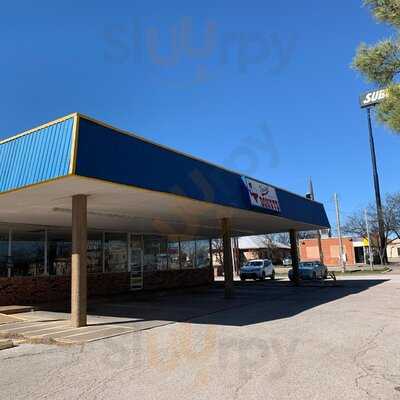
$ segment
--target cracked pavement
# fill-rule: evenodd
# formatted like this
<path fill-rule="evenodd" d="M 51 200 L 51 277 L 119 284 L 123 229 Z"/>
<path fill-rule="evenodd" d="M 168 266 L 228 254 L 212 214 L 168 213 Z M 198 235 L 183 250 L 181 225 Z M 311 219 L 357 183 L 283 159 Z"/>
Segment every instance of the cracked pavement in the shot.
<path fill-rule="evenodd" d="M 400 399 L 400 354 L 399 338 L 400 330 L 400 275 L 381 275 L 348 278 L 337 287 L 311 287 L 297 288 L 269 283 L 251 283 L 238 286 L 238 299 L 234 307 L 197 317 L 186 322 L 182 321 L 80 346 L 65 347 L 24 344 L 12 349 L 0 352 L 0 383 L 2 400 L 29 399 L 83 399 L 229 399 L 344 399 Z M 210 293 L 194 294 L 207 301 L 222 295 L 222 289 L 213 289 Z M 250 304 L 239 301 L 242 295 L 257 300 Z M 177 298 L 187 303 L 189 293 Z M 168 294 L 165 300 L 168 307 Z"/>

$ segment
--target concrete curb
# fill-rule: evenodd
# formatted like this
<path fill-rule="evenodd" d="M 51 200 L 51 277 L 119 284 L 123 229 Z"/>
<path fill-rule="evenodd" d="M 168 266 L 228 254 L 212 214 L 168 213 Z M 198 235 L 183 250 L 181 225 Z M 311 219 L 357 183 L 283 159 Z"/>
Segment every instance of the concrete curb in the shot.
<path fill-rule="evenodd" d="M 1 340 L 0 338 L 0 351 L 3 350 L 8 349 L 14 347 L 12 340 Z"/>
<path fill-rule="evenodd" d="M 14 314 L 23 313 L 34 311 L 34 307 L 30 306 L 22 306 L 15 305 L 11 306 L 0 306 L 0 313 L 4 314 L 5 315 L 10 315 Z"/>

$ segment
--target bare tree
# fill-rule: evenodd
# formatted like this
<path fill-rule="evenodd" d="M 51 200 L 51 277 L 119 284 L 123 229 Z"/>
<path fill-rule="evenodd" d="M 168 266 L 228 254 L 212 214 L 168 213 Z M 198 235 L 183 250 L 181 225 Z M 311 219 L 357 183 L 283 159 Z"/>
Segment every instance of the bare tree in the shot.
<path fill-rule="evenodd" d="M 212 239 L 212 252 L 215 256 L 215 259 L 217 263 L 221 266 L 223 265 L 223 242 L 221 238 L 217 238 L 219 239 Z"/>
<path fill-rule="evenodd" d="M 379 255 L 382 264 L 386 263 L 385 254 L 387 245 L 394 241 L 396 239 L 400 239 L 400 193 L 393 193 L 385 196 L 383 207 L 384 228 L 385 234 L 384 243 L 380 244 L 379 235 L 379 227 L 375 205 L 371 203 L 367 207 L 367 218 L 370 232 L 371 246 Z M 348 217 L 343 227 L 345 233 L 360 237 L 367 238 L 367 229 L 365 219 L 364 211 L 361 210 L 354 213 Z"/>
<path fill-rule="evenodd" d="M 278 247 L 276 241 L 274 241 L 274 235 L 268 234 L 270 235 L 263 235 L 262 238 L 263 245 L 265 253 L 266 253 L 263 258 L 265 257 L 266 258 L 273 259 L 274 253 L 275 251 Z"/>
<path fill-rule="evenodd" d="M 290 240 L 288 232 L 282 232 L 284 233 L 279 233 L 271 235 L 273 236 L 273 240 L 278 243 L 281 243 L 285 245 L 290 246 Z"/>

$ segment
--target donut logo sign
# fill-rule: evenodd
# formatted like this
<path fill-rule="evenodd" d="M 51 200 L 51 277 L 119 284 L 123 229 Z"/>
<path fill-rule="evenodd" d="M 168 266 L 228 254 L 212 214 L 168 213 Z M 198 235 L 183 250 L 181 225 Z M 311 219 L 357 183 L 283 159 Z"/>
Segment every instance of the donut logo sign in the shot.
<path fill-rule="evenodd" d="M 361 108 L 363 108 L 373 106 L 383 101 L 388 95 L 387 89 L 380 89 L 378 90 L 373 91 L 363 94 L 360 98 L 360 104 Z"/>
<path fill-rule="evenodd" d="M 276 189 L 270 186 L 260 182 L 251 179 L 246 177 L 242 177 L 243 182 L 248 192 L 249 197 L 251 205 L 257 207 L 270 210 L 277 212 L 281 212 L 279 201 L 277 196 Z"/>

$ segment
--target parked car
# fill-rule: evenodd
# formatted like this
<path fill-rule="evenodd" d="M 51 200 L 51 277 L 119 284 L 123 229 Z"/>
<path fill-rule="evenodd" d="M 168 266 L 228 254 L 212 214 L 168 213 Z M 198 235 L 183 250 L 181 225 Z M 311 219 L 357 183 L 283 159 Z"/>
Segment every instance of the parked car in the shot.
<path fill-rule="evenodd" d="M 267 259 L 260 259 L 258 260 L 252 260 L 247 262 L 240 270 L 240 279 L 243 281 L 247 279 L 262 280 L 269 276 L 271 279 L 275 279 L 275 271 L 271 260 Z"/>
<path fill-rule="evenodd" d="M 292 265 L 292 261 L 291 258 L 287 257 L 288 258 L 284 258 L 283 261 L 283 266 L 290 266 Z"/>
<path fill-rule="evenodd" d="M 299 271 L 300 279 L 307 280 L 326 279 L 328 275 L 328 271 L 327 267 L 318 261 L 312 261 L 308 262 L 299 262 Z M 288 276 L 290 280 L 293 280 L 293 269 L 289 269 Z"/>

